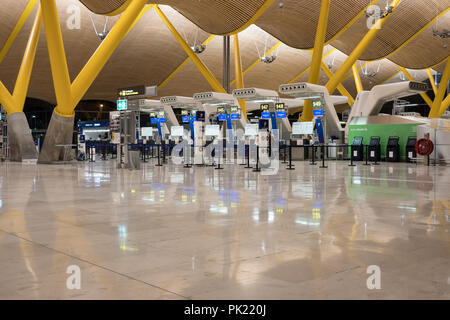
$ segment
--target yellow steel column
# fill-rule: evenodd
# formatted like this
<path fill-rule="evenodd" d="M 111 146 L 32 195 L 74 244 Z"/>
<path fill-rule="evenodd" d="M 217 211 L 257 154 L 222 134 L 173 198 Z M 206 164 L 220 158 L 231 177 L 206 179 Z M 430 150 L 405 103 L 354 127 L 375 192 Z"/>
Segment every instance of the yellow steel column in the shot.
<path fill-rule="evenodd" d="M 176 39 L 191 59 L 210 85 L 214 91 L 223 93 L 227 93 L 224 88 L 207 67 L 199 58 L 193 51 L 182 37 L 175 28 L 165 15 L 160 9 L 159 6 L 154 6 L 155 10 L 167 27 L 172 33 Z"/>
<path fill-rule="evenodd" d="M 450 95 L 448 95 L 444 100 L 441 105 L 439 112 L 439 117 L 443 117 L 442 116 L 447 109 L 449 108 L 450 104 Z"/>
<path fill-rule="evenodd" d="M 239 39 L 238 34 L 234 34 L 233 36 L 234 42 L 235 73 L 236 85 L 236 89 L 243 89 L 244 87 L 244 83 L 242 69 L 241 53 L 240 52 Z M 246 104 L 244 100 L 240 99 L 238 99 L 239 104 L 241 108 L 243 116 L 247 120 Z"/>
<path fill-rule="evenodd" d="M 353 105 L 355 101 L 354 99 L 344 86 L 340 83 L 337 87 L 338 91 L 344 96 L 346 96 L 348 99 L 348 103 L 351 107 Z M 333 74 L 326 64 L 322 62 L 321 65 L 322 69 L 330 80 L 333 76 Z"/>
<path fill-rule="evenodd" d="M 0 52 L 0 63 L 1 63 L 11 47 L 20 31 L 31 13 L 36 4 L 38 0 L 30 0 L 25 8 L 24 12 L 23 12 L 11 33 L 6 42 L 4 46 Z"/>
<path fill-rule="evenodd" d="M 429 118 L 438 118 L 441 116 L 440 111 L 442 110 L 441 107 L 447 88 L 447 85 L 450 78 L 450 58 L 447 58 L 447 61 L 445 69 L 442 75 L 439 87 L 434 102 L 433 102 L 429 116 Z M 441 112 L 444 113 L 445 109 Z"/>
<path fill-rule="evenodd" d="M 0 80 L 0 104 L 3 106 L 7 113 L 8 114 L 14 113 L 15 106 L 15 102 L 12 96 L 8 90 Z"/>
<path fill-rule="evenodd" d="M 14 91 L 12 95 L 10 93 L 1 81 L 0 84 L 0 103 L 2 104 L 9 115 L 19 112 L 22 112 L 27 93 L 32 70 L 35 58 L 36 51 L 41 25 L 41 9 L 39 8 L 37 12 L 27 44 L 18 76 L 16 82 Z"/>
<path fill-rule="evenodd" d="M 406 68 L 399 66 L 399 68 L 403 74 L 407 77 L 409 81 L 415 81 L 415 80 L 412 76 L 406 69 Z M 432 101 L 426 93 L 421 93 L 420 95 L 423 99 L 429 106 L 431 108 L 433 103 Z"/>
<path fill-rule="evenodd" d="M 438 90 L 437 89 L 437 88 L 434 77 L 433 76 L 430 68 L 426 69 L 431 85 L 433 89 L 434 94 L 436 95 Z"/>
<path fill-rule="evenodd" d="M 359 73 L 359 71 L 356 65 L 357 64 L 353 64 L 352 69 L 355 83 L 356 87 L 358 93 L 362 91 L 363 91 L 363 87 Z"/>
<path fill-rule="evenodd" d="M 315 37 L 315 41 L 313 55 L 311 64 L 311 68 L 309 74 L 308 82 L 314 84 L 318 84 L 320 76 L 321 63 L 322 63 L 323 50 L 325 41 L 329 15 L 330 7 L 330 0 L 322 0 L 321 5 L 319 19 Z M 299 120 L 304 121 L 312 121 L 313 117 L 312 100 L 306 100 L 304 104 L 303 111 L 301 116 Z"/>
<path fill-rule="evenodd" d="M 56 113 L 64 117 L 72 117 L 74 114 L 72 103 L 72 99 L 69 74 L 61 30 L 55 0 L 41 0 L 42 11 L 46 36 L 49 55 L 54 86 L 58 105 L 55 109 Z"/>
<path fill-rule="evenodd" d="M 38 42 L 41 28 L 42 14 L 41 7 L 39 6 L 36 17 L 34 21 L 33 25 L 22 61 L 22 63 L 19 71 L 14 90 L 13 95 L 16 105 L 18 109 L 16 112 L 22 112 L 27 93 L 31 76 L 32 71 L 35 59 Z"/>
<path fill-rule="evenodd" d="M 343 80 L 345 76 L 350 69 L 359 58 L 374 39 L 389 18 L 393 13 L 391 13 L 385 17 L 378 20 L 375 24 L 364 37 L 349 56 L 344 63 L 329 81 L 326 86 L 329 92 L 330 93 L 334 92 L 339 83 Z M 390 4 L 393 8 L 394 13 L 401 0 L 393 0 Z"/>
<path fill-rule="evenodd" d="M 73 96 L 72 101 L 73 106 L 75 107 L 85 94 L 91 85 L 113 53 L 114 51 L 127 33 L 145 6 L 147 2 L 146 0 L 134 0 L 129 5 L 120 18 L 116 23 L 107 36 L 73 82 L 72 87 Z"/>

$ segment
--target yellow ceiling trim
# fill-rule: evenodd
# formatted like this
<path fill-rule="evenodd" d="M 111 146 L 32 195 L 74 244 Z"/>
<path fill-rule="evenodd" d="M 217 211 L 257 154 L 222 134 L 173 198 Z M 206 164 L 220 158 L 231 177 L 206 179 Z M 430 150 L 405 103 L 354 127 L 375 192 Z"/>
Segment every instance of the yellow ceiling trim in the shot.
<path fill-rule="evenodd" d="M 229 33 L 224 34 L 220 34 L 218 35 L 225 36 L 230 36 L 239 33 L 243 31 L 256 22 L 256 21 L 261 15 L 265 13 L 268 8 L 273 4 L 275 0 L 266 0 L 265 2 L 258 10 L 244 25 L 237 29 Z"/>
<path fill-rule="evenodd" d="M 34 8 L 37 2 L 37 0 L 30 0 L 24 10 L 17 23 L 13 29 L 4 46 L 0 52 L 0 63 L 3 61 L 6 55 L 14 42 L 23 26 Z"/>

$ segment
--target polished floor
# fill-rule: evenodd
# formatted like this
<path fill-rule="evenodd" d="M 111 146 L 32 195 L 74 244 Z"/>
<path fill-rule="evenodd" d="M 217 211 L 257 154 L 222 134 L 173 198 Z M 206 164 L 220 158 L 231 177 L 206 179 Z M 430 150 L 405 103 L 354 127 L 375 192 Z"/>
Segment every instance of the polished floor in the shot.
<path fill-rule="evenodd" d="M 450 168 L 417 166 L 413 164 L 386 164 L 368 167 L 360 165 L 352 168 L 345 162 L 330 162 L 327 170 L 298 161 L 295 172 L 281 168 L 278 175 L 264 176 L 239 166 L 226 166 L 225 170 L 197 167 L 187 169 L 172 165 L 157 167 L 147 163 L 140 171 L 118 170 L 112 161 L 98 161 L 94 163 L 74 163 L 70 165 L 24 165 L 6 162 L 0 164 L 0 299 L 342 299 L 450 299 Z M 81 289 L 67 289 L 67 268 L 72 265 L 79 266 L 81 273 Z M 367 286 L 367 267 L 377 265 L 381 273 L 381 289 L 369 290 Z"/>

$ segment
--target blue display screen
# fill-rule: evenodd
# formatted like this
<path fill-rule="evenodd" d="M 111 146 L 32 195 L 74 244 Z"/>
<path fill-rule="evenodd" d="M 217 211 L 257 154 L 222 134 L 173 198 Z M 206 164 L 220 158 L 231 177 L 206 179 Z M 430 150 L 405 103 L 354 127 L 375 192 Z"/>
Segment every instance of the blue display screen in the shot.
<path fill-rule="evenodd" d="M 183 116 L 182 118 L 182 122 L 185 123 L 189 123 L 189 116 Z"/>
<path fill-rule="evenodd" d="M 225 114 L 222 114 L 218 115 L 218 120 L 221 121 L 225 121 L 226 119 L 226 115 Z"/>
<path fill-rule="evenodd" d="M 282 119 L 286 118 L 286 112 L 282 111 L 277 111 L 276 116 L 278 119 Z"/>
<path fill-rule="evenodd" d="M 270 119 L 270 112 L 262 112 L 261 115 L 261 119 Z"/>
<path fill-rule="evenodd" d="M 151 124 L 156 124 L 157 123 L 157 119 L 155 118 L 151 118 Z"/>
<path fill-rule="evenodd" d="M 313 111 L 313 116 L 318 117 L 322 117 L 324 114 L 322 109 L 316 109 L 314 110 Z"/>
<path fill-rule="evenodd" d="M 166 123 L 166 119 L 164 118 L 158 118 L 159 122 L 162 123 Z"/>
<path fill-rule="evenodd" d="M 231 120 L 239 120 L 239 114 L 231 114 Z"/>

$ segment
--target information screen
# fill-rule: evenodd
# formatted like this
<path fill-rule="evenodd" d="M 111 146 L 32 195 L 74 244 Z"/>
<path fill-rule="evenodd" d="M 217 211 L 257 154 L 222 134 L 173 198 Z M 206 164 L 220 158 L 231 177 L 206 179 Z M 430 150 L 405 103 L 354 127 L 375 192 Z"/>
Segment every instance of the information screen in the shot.
<path fill-rule="evenodd" d="M 257 136 L 258 134 L 259 125 L 257 124 L 247 124 L 245 127 L 245 135 L 248 136 Z"/>
<path fill-rule="evenodd" d="M 141 130 L 141 135 L 144 137 L 152 137 L 153 135 L 153 128 L 151 127 L 142 127 Z"/>
<path fill-rule="evenodd" d="M 297 135 L 310 135 L 314 133 L 314 122 L 294 122 L 292 126 L 292 134 Z"/>
<path fill-rule="evenodd" d="M 220 136 L 220 125 L 206 125 L 205 128 L 205 135 L 208 136 Z"/>
<path fill-rule="evenodd" d="M 171 136 L 174 137 L 182 137 L 184 134 L 184 127 L 182 126 L 172 126 L 171 129 Z"/>

